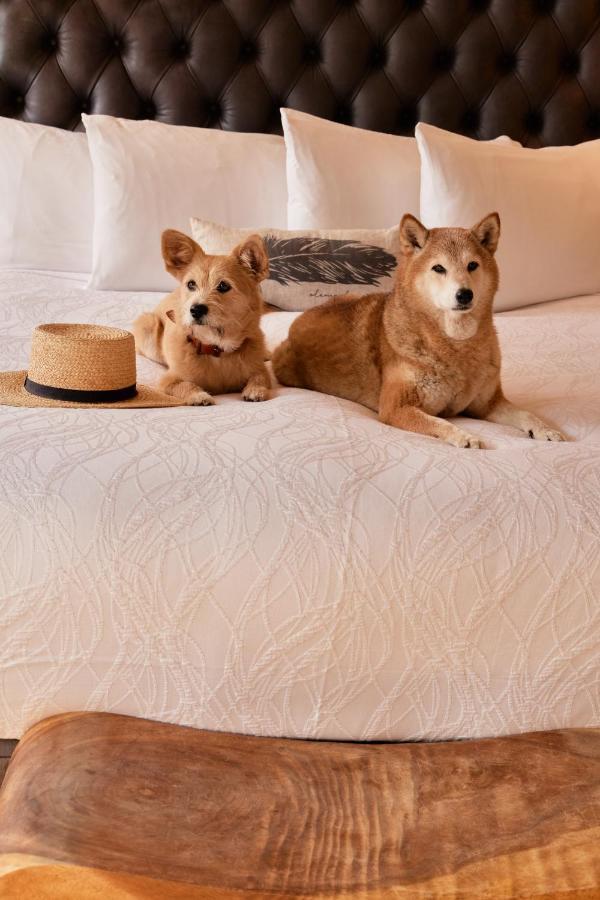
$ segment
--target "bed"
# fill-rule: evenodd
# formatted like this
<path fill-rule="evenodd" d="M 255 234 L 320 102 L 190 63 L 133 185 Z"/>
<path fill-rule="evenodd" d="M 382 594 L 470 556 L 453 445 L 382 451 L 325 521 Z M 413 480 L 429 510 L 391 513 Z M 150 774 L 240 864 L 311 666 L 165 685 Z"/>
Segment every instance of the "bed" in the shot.
<path fill-rule="evenodd" d="M 3 550 L 0 566 L 0 733 L 17 737 L 42 716 L 73 710 L 106 710 L 210 729 L 294 737 L 376 740 L 467 738 L 593 724 L 600 720 L 598 684 L 600 565 L 600 297 L 585 297 L 544 304 L 497 316 L 508 395 L 563 428 L 572 440 L 561 445 L 533 442 L 513 429 L 474 421 L 468 427 L 486 441 L 486 450 L 467 452 L 378 424 L 375 414 L 350 402 L 297 389 L 277 389 L 269 403 L 246 405 L 235 395 L 222 397 L 214 408 L 97 411 L 0 408 L 0 531 Z M 88 321 L 129 327 L 136 314 L 157 300 L 154 295 L 86 291 L 79 284 L 31 272 L 0 275 L 1 368 L 26 368 L 30 332 L 39 321 Z M 294 314 L 273 312 L 262 319 L 271 344 L 283 337 Z M 161 367 L 140 359 L 139 379 L 155 383 Z"/>
<path fill-rule="evenodd" d="M 210 409 L 90 410 L 0 408 L 0 737 L 16 738 L 42 717 L 71 710 L 110 711 L 203 728 L 260 735 L 348 740 L 441 740 L 600 725 L 600 295 L 547 302 L 497 315 L 507 396 L 567 432 L 566 444 L 539 444 L 509 428 L 473 421 L 467 427 L 486 441 L 484 451 L 464 451 L 381 425 L 372 412 L 349 402 L 301 390 L 279 388 L 265 404 L 245 404 L 232 394 Z M 473 3 L 447 17 L 445 3 L 203 3 L 198 0 L 126 3 L 4 0 L 0 4 L 0 114 L 71 129 L 80 128 L 82 111 L 241 131 L 277 132 L 281 104 L 377 131 L 411 134 L 418 119 L 485 139 L 503 132 L 527 145 L 570 144 L 597 137 L 597 13 L 585 4 Z M 31 332 L 38 322 L 96 322 L 129 328 L 137 313 L 154 305 L 159 294 L 88 290 L 82 278 L 18 270 L 0 272 L 0 369 L 26 368 Z M 270 348 L 284 338 L 295 314 L 271 311 L 262 319 Z M 160 367 L 139 358 L 138 379 L 156 384 Z M 512 46 L 523 52 L 520 71 Z"/>

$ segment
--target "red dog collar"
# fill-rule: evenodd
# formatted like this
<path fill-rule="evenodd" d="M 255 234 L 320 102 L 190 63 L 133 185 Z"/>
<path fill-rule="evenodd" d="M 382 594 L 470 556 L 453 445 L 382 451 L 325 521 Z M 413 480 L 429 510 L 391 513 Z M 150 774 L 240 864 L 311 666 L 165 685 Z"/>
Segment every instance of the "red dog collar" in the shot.
<path fill-rule="evenodd" d="M 216 357 L 218 357 L 225 351 L 216 345 L 209 345 L 201 342 L 188 335 L 187 337 L 187 341 L 193 344 L 196 350 L 196 353 L 200 355 L 210 355 Z"/>

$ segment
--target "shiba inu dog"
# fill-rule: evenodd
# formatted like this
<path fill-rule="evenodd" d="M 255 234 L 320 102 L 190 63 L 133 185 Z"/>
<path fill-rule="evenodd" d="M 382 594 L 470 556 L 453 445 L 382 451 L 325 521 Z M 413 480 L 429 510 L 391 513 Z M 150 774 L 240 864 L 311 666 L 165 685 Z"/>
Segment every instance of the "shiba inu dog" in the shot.
<path fill-rule="evenodd" d="M 168 367 L 168 371 L 159 382 L 160 389 L 190 405 L 213 405 L 212 394 L 242 391 L 242 399 L 249 401 L 262 401 L 269 398 L 270 376 L 265 364 L 265 343 L 260 327 L 262 300 L 259 284 L 268 275 L 268 258 L 261 238 L 256 235 L 249 237 L 227 256 L 209 256 L 189 236 L 174 230 L 166 230 L 162 236 L 162 252 L 166 268 L 180 283 L 152 312 L 143 313 L 135 320 L 133 328 L 137 352 Z"/>
<path fill-rule="evenodd" d="M 335 298 L 300 315 L 291 326 L 288 339 L 275 350 L 272 362 L 277 379 L 284 385 L 304 387 L 352 400 L 378 412 L 381 422 L 410 431 L 434 437 L 459 447 L 481 448 L 481 441 L 443 418 L 464 414 L 519 428 L 535 440 L 564 441 L 564 436 L 531 413 L 513 406 L 503 395 L 500 378 L 501 354 L 492 318 L 493 300 L 500 280 L 494 256 L 500 235 L 500 217 L 493 212 L 472 228 L 427 228 L 411 215 L 404 215 L 400 227 L 401 255 L 394 293 Z"/>

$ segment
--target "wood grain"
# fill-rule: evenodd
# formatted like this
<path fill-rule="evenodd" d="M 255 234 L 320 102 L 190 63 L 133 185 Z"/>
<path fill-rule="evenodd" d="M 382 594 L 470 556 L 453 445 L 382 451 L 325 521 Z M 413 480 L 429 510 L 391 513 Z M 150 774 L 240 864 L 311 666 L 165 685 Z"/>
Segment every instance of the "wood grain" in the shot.
<path fill-rule="evenodd" d="M 0 786 L 1 786 L 10 758 L 16 746 L 17 742 L 16 740 L 4 739 L 0 739 Z"/>
<path fill-rule="evenodd" d="M 71 714 L 47 719 L 31 730 L 18 745 L 0 796 L 0 852 L 37 854 L 57 860 L 204 886 L 212 897 L 267 893 L 272 897 L 473 897 L 551 896 L 569 891 L 600 896 L 600 729 L 556 731 L 479 741 L 430 744 L 352 744 L 268 739 L 208 732 L 106 714 Z"/>

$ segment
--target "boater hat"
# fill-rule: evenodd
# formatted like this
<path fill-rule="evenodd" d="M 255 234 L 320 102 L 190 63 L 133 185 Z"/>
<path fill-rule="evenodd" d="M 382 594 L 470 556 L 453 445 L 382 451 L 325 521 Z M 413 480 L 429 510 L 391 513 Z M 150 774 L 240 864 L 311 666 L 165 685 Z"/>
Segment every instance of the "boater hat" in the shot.
<path fill-rule="evenodd" d="M 28 371 L 0 372 L 0 404 L 23 407 L 56 407 L 123 408 L 180 406 L 182 402 L 146 386 L 136 384 L 136 361 L 133 335 L 125 330 L 103 326 L 82 324 L 45 324 L 37 327 L 33 333 Z"/>

